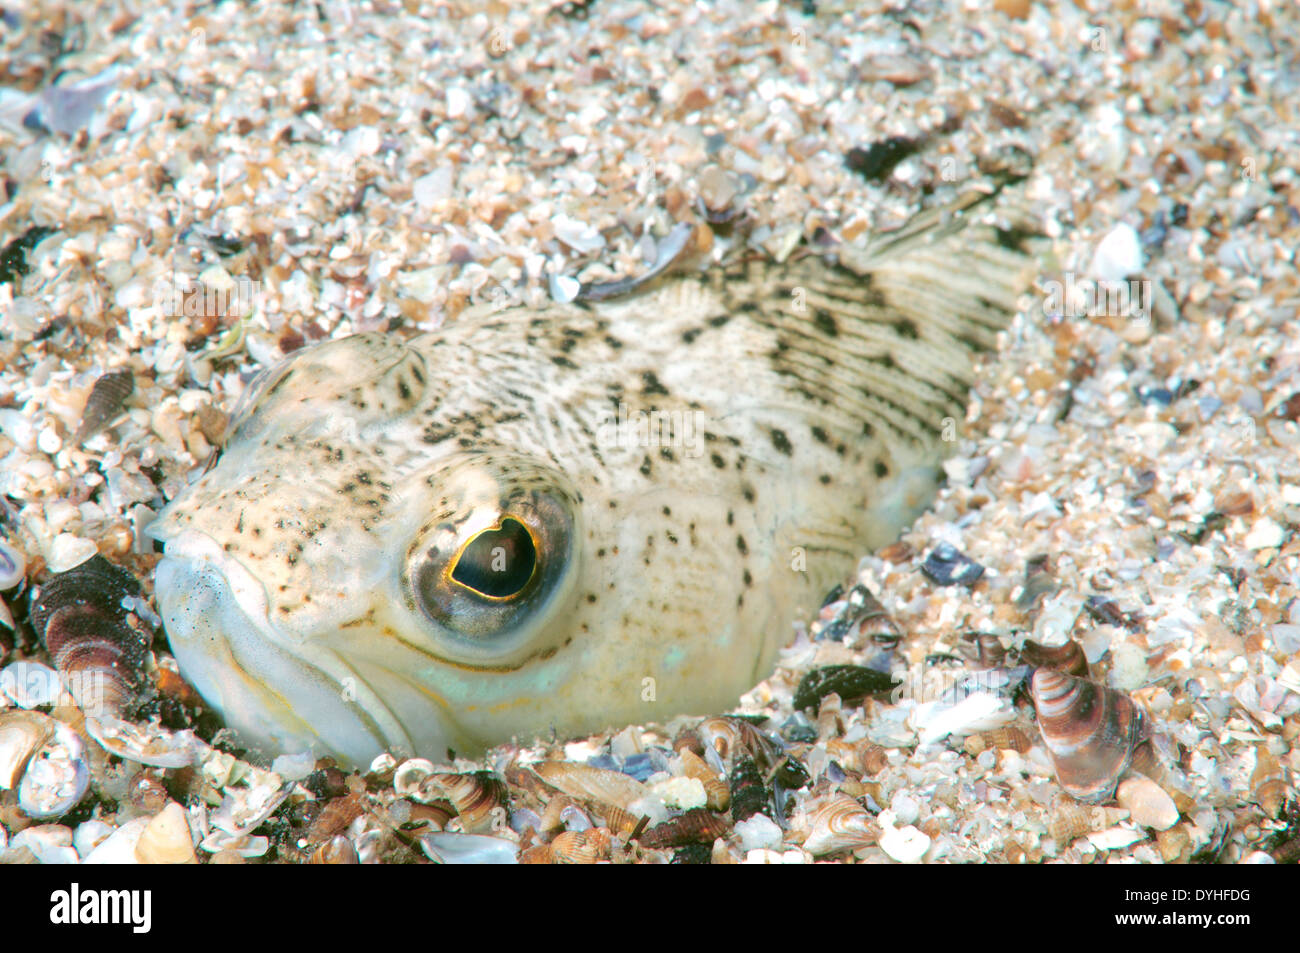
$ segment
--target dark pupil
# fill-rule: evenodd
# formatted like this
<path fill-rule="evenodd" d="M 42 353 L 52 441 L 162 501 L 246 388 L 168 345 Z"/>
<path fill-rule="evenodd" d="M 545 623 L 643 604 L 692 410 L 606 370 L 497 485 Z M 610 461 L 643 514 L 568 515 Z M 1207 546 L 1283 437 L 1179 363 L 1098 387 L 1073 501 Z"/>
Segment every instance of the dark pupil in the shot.
<path fill-rule="evenodd" d="M 469 589 L 494 598 L 507 598 L 520 592 L 532 578 L 536 564 L 536 551 L 530 535 L 524 526 L 514 519 L 506 518 L 499 529 L 484 530 L 467 544 L 451 573 L 452 579 Z"/>

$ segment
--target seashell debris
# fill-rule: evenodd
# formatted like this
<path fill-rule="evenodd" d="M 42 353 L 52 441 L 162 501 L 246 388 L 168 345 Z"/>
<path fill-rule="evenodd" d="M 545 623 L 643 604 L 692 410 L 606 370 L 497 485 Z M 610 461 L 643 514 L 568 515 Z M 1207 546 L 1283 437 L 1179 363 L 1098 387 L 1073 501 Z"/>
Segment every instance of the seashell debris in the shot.
<path fill-rule="evenodd" d="M 1085 803 L 1099 803 L 1110 799 L 1121 777 L 1130 764 L 1135 746 L 1145 737 L 1145 720 L 1142 712 L 1127 695 L 1091 682 L 1041 667 L 1032 675 L 1031 690 L 1040 730 L 1053 762 L 1059 784 L 1072 796 Z"/>

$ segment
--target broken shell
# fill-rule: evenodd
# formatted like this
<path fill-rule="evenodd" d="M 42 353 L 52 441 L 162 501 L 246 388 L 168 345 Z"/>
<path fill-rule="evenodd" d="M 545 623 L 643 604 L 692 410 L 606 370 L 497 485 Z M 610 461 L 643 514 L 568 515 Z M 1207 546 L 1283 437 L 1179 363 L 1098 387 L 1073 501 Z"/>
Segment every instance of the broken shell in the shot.
<path fill-rule="evenodd" d="M 644 785 L 625 774 L 571 762 L 543 762 L 532 766 L 532 770 L 550 786 L 573 798 L 609 805 L 631 811 L 634 802 L 646 796 L 647 792 Z"/>
<path fill-rule="evenodd" d="M 107 751 L 126 760 L 161 768 L 179 768 L 194 764 L 204 753 L 206 746 L 189 729 L 173 732 L 152 723 L 139 724 L 122 719 L 110 714 L 88 716 L 85 723 L 87 733 Z"/>
<path fill-rule="evenodd" d="M 594 828 L 587 831 L 565 831 L 555 837 L 549 845 L 553 854 L 555 863 L 564 864 L 593 864 L 608 857 L 612 841 L 609 831 L 602 828 Z"/>
<path fill-rule="evenodd" d="M 712 770 L 702 758 L 685 747 L 680 754 L 683 775 L 699 780 L 704 787 L 706 794 L 706 805 L 710 810 L 724 811 L 730 806 L 730 790 L 725 780 Z"/>
<path fill-rule="evenodd" d="M 816 857 L 842 850 L 854 850 L 877 843 L 882 832 L 872 815 L 853 799 L 842 795 L 836 795 L 815 810 L 809 817 L 809 834 L 802 846 Z"/>
<path fill-rule="evenodd" d="M 394 773 L 392 784 L 395 791 L 399 796 L 410 798 L 419 801 L 424 801 L 420 790 L 422 783 L 435 772 L 435 767 L 428 759 L 414 758 L 405 761 L 398 765 Z"/>
<path fill-rule="evenodd" d="M 521 851 L 518 857 L 518 864 L 552 864 L 556 863 L 554 852 L 549 845 L 542 845 L 534 846 Z"/>
<path fill-rule="evenodd" d="M 1031 640 L 1026 640 L 1020 651 L 1023 662 L 1029 665 L 1051 669 L 1080 678 L 1087 678 L 1089 673 L 1087 661 L 1083 648 L 1079 642 L 1071 640 L 1060 646 L 1046 646 Z"/>
<path fill-rule="evenodd" d="M 95 381 L 83 411 L 80 425 L 74 438 L 79 444 L 97 433 L 119 415 L 123 404 L 134 391 L 134 378 L 132 372 L 128 367 L 104 373 Z"/>
<path fill-rule="evenodd" d="M 43 713 L 19 710 L 0 713 L 0 790 L 11 790 L 18 785 L 32 756 L 37 753 L 55 733 L 56 721 Z"/>
<path fill-rule="evenodd" d="M 35 818 L 58 817 L 68 812 L 82 799 L 89 787 L 90 775 L 85 748 L 79 735 L 67 725 L 56 721 L 53 736 L 30 760 L 19 785 L 19 807 L 27 816 Z"/>
<path fill-rule="evenodd" d="M 931 837 L 911 825 L 898 828 L 886 825 L 879 838 L 879 845 L 884 852 L 897 862 L 910 864 L 921 862 L 931 846 Z"/>
<path fill-rule="evenodd" d="M 1058 781 L 1069 794 L 1084 803 L 1099 803 L 1110 798 L 1121 776 L 1129 766 L 1134 748 L 1145 735 L 1145 721 L 1142 711 L 1125 694 L 1048 669 L 1038 669 L 1032 678 L 1031 691 L 1041 732 L 1055 767 Z"/>
<path fill-rule="evenodd" d="M 465 833 L 477 833 L 505 827 L 507 819 L 505 807 L 508 801 L 508 791 L 504 782 L 490 772 L 482 771 L 467 774 L 433 773 L 421 783 L 419 800 L 426 803 L 443 798 L 454 806 Z"/>
<path fill-rule="evenodd" d="M 169 802 L 146 826 L 135 846 L 135 856 L 141 864 L 196 864 L 197 860 L 194 852 L 192 837 L 185 810 L 175 802 Z"/>
<path fill-rule="evenodd" d="M 30 621 L 49 652 L 60 675 L 79 706 L 88 714 L 115 714 L 137 697 L 145 684 L 143 669 L 148 659 L 151 634 L 131 607 L 140 594 L 140 586 L 131 574 L 96 555 L 72 569 L 56 575 L 32 592 Z"/>
<path fill-rule="evenodd" d="M 1001 667 L 1005 661 L 1006 649 L 998 636 L 990 633 L 969 633 L 963 636 L 962 643 L 957 647 L 960 652 L 970 658 L 973 666 L 980 669 L 988 669 Z"/>
<path fill-rule="evenodd" d="M 66 826 L 54 824 L 30 826 L 16 833 L 9 846 L 11 850 L 25 847 L 32 852 L 41 864 L 76 864 L 80 860 L 73 846 L 73 832 Z"/>
<path fill-rule="evenodd" d="M 150 818 L 141 817 L 128 821 L 97 844 L 83 860 L 83 864 L 91 865 L 106 864 L 138 864 L 135 849 L 143 832 L 151 822 Z"/>
<path fill-rule="evenodd" d="M 766 774 L 778 761 L 782 752 L 781 746 L 747 721 L 731 716 L 707 718 L 699 724 L 697 731 L 702 741 L 703 756 L 707 763 L 720 774 L 728 774 L 739 758 L 746 757 L 752 759 L 762 773 Z"/>
<path fill-rule="evenodd" d="M 357 852 L 351 841 L 343 835 L 337 835 L 324 843 L 313 852 L 308 862 L 312 864 L 358 864 L 359 860 Z"/>
<path fill-rule="evenodd" d="M 1168 830 L 1179 820 L 1179 812 L 1172 799 L 1162 788 L 1147 778 L 1133 777 L 1120 782 L 1117 793 L 1117 800 L 1120 806 L 1128 810 L 1133 823 L 1158 831 Z"/>
<path fill-rule="evenodd" d="M 718 837 L 725 837 L 731 832 L 724 817 L 702 808 L 696 808 L 650 828 L 638 840 L 643 847 L 654 849 L 678 847 L 693 843 L 712 844 Z"/>
<path fill-rule="evenodd" d="M 479 835 L 448 833 L 430 833 L 421 836 L 419 840 L 423 851 L 433 862 L 447 864 L 517 864 L 517 844 L 498 838 Z"/>
<path fill-rule="evenodd" d="M 936 584 L 945 586 L 956 585 L 973 586 L 983 575 L 986 569 L 948 543 L 939 543 L 924 560 L 921 566 L 922 573 Z"/>
<path fill-rule="evenodd" d="M 979 738 L 985 748 L 992 748 L 1004 750 L 1013 750 L 1023 755 L 1028 753 L 1032 746 L 1032 741 L 1026 733 L 1018 727 L 1011 725 L 980 732 L 975 737 Z"/>

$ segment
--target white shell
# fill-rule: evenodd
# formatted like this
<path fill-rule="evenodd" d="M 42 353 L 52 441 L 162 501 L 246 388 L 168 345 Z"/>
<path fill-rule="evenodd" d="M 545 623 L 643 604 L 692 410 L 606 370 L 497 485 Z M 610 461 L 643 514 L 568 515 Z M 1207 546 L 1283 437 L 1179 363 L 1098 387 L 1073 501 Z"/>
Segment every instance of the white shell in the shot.
<path fill-rule="evenodd" d="M 1009 700 L 988 692 L 975 692 L 953 705 L 946 701 L 927 702 L 917 705 L 911 714 L 910 725 L 917 732 L 921 745 L 933 744 L 951 735 L 962 737 L 978 731 L 990 730 L 1007 724 L 1014 720 L 1014 710 Z"/>
<path fill-rule="evenodd" d="M 899 828 L 885 825 L 879 839 L 879 846 L 893 859 L 901 863 L 919 863 L 930 848 L 931 840 L 927 835 L 910 825 Z"/>
<path fill-rule="evenodd" d="M 1144 840 L 1146 836 L 1141 832 L 1130 828 L 1116 827 L 1087 835 L 1088 841 L 1099 850 L 1112 850 L 1121 849 Z"/>
<path fill-rule="evenodd" d="M 203 840 L 200 846 L 205 852 L 216 853 L 223 850 L 231 850 L 245 857 L 258 857 L 264 855 L 269 848 L 269 839 L 264 836 L 236 835 L 221 830 L 214 830 Z"/>
<path fill-rule="evenodd" d="M 1100 242 L 1093 257 L 1091 268 L 1092 277 L 1102 281 L 1118 282 L 1141 270 L 1144 260 L 1139 237 L 1135 229 L 1127 223 L 1121 223 L 1113 228 Z"/>
<path fill-rule="evenodd" d="M 95 848 L 112 834 L 115 829 L 110 825 L 98 819 L 90 819 L 77 826 L 73 838 L 73 846 L 82 858 L 87 857 Z"/>
<path fill-rule="evenodd" d="M 501 839 L 487 836 L 449 833 L 430 833 L 419 837 L 423 852 L 433 861 L 445 864 L 516 864 L 518 848 L 515 843 Z"/>
<path fill-rule="evenodd" d="M 77 853 L 72 845 L 73 835 L 72 830 L 62 825 L 36 825 L 18 832 L 12 839 L 11 848 L 28 847 L 41 864 L 76 864 L 78 860 Z"/>
<path fill-rule="evenodd" d="M 393 779 L 393 786 L 396 793 L 401 796 L 427 803 L 431 798 L 423 794 L 420 789 L 423 781 L 434 773 L 435 767 L 430 761 L 420 758 L 413 758 L 402 762 L 396 769 Z"/>
<path fill-rule="evenodd" d="M 188 729 L 174 733 L 155 724 L 137 724 L 125 721 L 110 715 L 86 717 L 86 731 L 107 751 L 124 759 L 156 767 L 171 768 L 185 767 L 196 763 L 207 746 Z"/>
<path fill-rule="evenodd" d="M 85 747 L 77 733 L 61 722 L 57 722 L 54 735 L 29 762 L 19 786 L 19 806 L 25 815 L 35 818 L 60 816 L 76 805 L 88 790 L 90 774 L 85 755 Z"/>
<path fill-rule="evenodd" d="M 88 856 L 83 859 L 83 863 L 88 865 L 109 864 L 138 864 L 135 849 L 143 832 L 150 822 L 151 818 L 141 817 L 127 822 L 92 849 Z"/>

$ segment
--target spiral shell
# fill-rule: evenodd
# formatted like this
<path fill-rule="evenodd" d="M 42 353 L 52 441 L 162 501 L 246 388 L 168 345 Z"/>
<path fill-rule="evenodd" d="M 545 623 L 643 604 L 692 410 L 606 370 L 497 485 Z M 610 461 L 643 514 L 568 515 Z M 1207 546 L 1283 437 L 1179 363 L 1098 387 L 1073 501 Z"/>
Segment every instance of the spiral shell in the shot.
<path fill-rule="evenodd" d="M 762 772 L 767 773 L 777 762 L 782 752 L 780 746 L 745 720 L 728 716 L 707 718 L 699 724 L 697 731 L 703 745 L 704 758 L 719 774 L 730 772 L 739 757 L 750 757 Z"/>
<path fill-rule="evenodd" d="M 335 865 L 358 864 L 359 858 L 355 847 L 349 839 L 342 835 L 336 835 L 319 846 L 312 854 L 307 863 L 314 864 L 331 864 Z"/>
<path fill-rule="evenodd" d="M 730 828 L 725 818 L 703 808 L 696 808 L 659 824 L 644 832 L 638 840 L 643 847 L 654 849 L 678 847 L 690 844 L 712 844 L 717 838 L 729 836 Z"/>
<path fill-rule="evenodd" d="M 151 635 L 140 618 L 128 608 L 139 595 L 141 587 L 131 574 L 96 555 L 70 570 L 56 575 L 31 593 L 30 621 L 48 650 L 60 675 L 78 704 L 86 713 L 117 715 L 128 704 L 136 700 L 146 684 L 143 668 L 148 660 Z"/>
<path fill-rule="evenodd" d="M 1087 678 L 1089 673 L 1088 664 L 1083 648 L 1077 641 L 1071 640 L 1059 646 L 1046 646 L 1031 640 L 1026 640 L 1021 649 L 1021 658 L 1025 664 L 1056 670 L 1065 674 L 1081 678 Z"/>
<path fill-rule="evenodd" d="M 852 798 L 837 794 L 812 812 L 809 818 L 809 832 L 803 848 L 817 857 L 843 850 L 853 850 L 876 843 L 880 835 L 880 828 L 871 814 Z"/>
<path fill-rule="evenodd" d="M 702 758 L 685 747 L 680 754 L 683 774 L 687 777 L 697 779 L 703 784 L 706 794 L 706 805 L 710 810 L 723 811 L 730 806 L 730 790 L 725 780 L 712 770 Z"/>
<path fill-rule="evenodd" d="M 75 436 L 76 443 L 81 443 L 101 430 L 118 415 L 124 402 L 129 398 L 134 389 L 134 378 L 131 369 L 125 368 L 104 373 L 95 381 L 82 414 L 82 419 Z"/>
<path fill-rule="evenodd" d="M 1078 803 L 1061 798 L 1053 808 L 1048 821 L 1048 833 L 1062 849 L 1078 838 L 1096 830 L 1091 810 Z"/>
<path fill-rule="evenodd" d="M 745 820 L 756 813 L 768 811 L 769 792 L 755 761 L 747 756 L 743 756 L 738 759 L 735 767 L 729 777 L 732 819 L 736 822 Z"/>
<path fill-rule="evenodd" d="M 1072 796 L 1083 803 L 1101 803 L 1111 797 L 1121 775 L 1128 769 L 1135 746 L 1145 737 L 1145 720 L 1141 710 L 1124 694 L 1087 681 L 1041 667 L 1033 675 L 1031 690 L 1041 732 L 1056 770 L 1058 782 Z"/>
<path fill-rule="evenodd" d="M 997 635 L 989 633 L 967 633 L 963 638 L 958 650 L 970 659 L 974 667 L 981 669 L 999 668 L 1004 664 L 1006 649 Z"/>
<path fill-rule="evenodd" d="M 467 774 L 437 773 L 429 775 L 420 785 L 420 800 L 429 803 L 440 798 L 448 801 L 454 806 L 465 833 L 480 833 L 505 825 L 508 791 L 504 782 L 490 772 L 481 771 Z"/>

